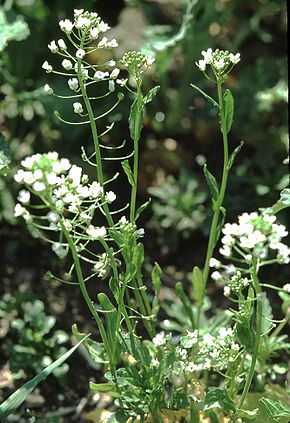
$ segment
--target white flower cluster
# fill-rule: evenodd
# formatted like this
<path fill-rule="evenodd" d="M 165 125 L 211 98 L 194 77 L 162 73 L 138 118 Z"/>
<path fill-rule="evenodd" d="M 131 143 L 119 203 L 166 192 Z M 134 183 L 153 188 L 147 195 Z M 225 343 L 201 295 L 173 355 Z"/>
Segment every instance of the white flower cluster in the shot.
<path fill-rule="evenodd" d="M 276 216 L 267 214 L 259 214 L 255 212 L 252 213 L 245 213 L 238 217 L 238 223 L 231 224 L 227 223 L 222 230 L 223 236 L 221 240 L 223 246 L 219 251 L 223 256 L 228 257 L 237 254 L 247 262 L 251 262 L 253 256 L 261 260 L 265 260 L 271 253 L 275 255 L 277 262 L 282 264 L 290 262 L 290 248 L 280 240 L 288 235 L 285 226 L 276 223 Z"/>
<path fill-rule="evenodd" d="M 189 373 L 211 369 L 215 371 L 226 369 L 229 365 L 235 361 L 236 357 L 240 350 L 240 345 L 235 342 L 235 337 L 234 330 L 230 328 L 221 327 L 215 337 L 208 333 L 202 336 L 198 334 L 198 331 L 187 331 L 187 335 L 180 338 L 178 345 L 175 344 L 171 334 L 166 335 L 162 332 L 158 333 L 152 340 L 156 350 L 152 358 L 151 365 L 156 368 L 159 364 L 159 359 L 161 351 L 163 356 L 166 352 L 175 352 L 176 360 L 171 370 L 175 375 L 185 371 Z"/>
<path fill-rule="evenodd" d="M 227 74 L 232 68 L 235 65 L 240 61 L 240 53 L 235 54 L 224 51 L 217 49 L 214 51 L 210 48 L 205 51 L 200 52 L 204 58 L 195 63 L 201 71 L 205 71 L 209 64 L 213 70 L 219 74 Z"/>
<path fill-rule="evenodd" d="M 60 220 L 69 232 L 80 224 L 85 230 L 86 235 L 91 239 L 105 238 L 107 232 L 105 227 L 94 227 L 91 222 L 95 209 L 102 206 L 105 203 L 111 203 L 116 199 L 116 195 L 111 191 L 105 193 L 100 184 L 96 181 L 90 184 L 88 182 L 88 176 L 82 173 L 82 169 L 76 165 L 72 165 L 68 159 L 58 157 L 58 153 L 54 152 L 50 152 L 45 154 L 38 154 L 25 158 L 21 163 L 23 168 L 18 170 L 14 177 L 15 181 L 19 183 L 23 183 L 27 189 L 20 191 L 18 197 L 19 202 L 15 207 L 15 216 L 22 216 L 26 220 L 31 220 L 31 215 L 25 206 L 30 204 L 31 193 L 39 196 L 43 201 L 45 205 L 51 209 L 46 216 L 50 230 L 58 231 L 62 230 Z M 68 218 L 68 213 L 72 213 L 72 219 Z"/>
<path fill-rule="evenodd" d="M 61 66 L 67 73 L 57 72 L 69 77 L 68 84 L 69 88 L 77 93 L 80 89 L 79 78 L 90 83 L 108 80 L 109 83 L 108 88 L 111 93 L 115 90 L 115 83 L 124 86 L 128 80 L 118 78 L 120 70 L 115 67 L 116 63 L 113 59 L 103 65 L 106 69 L 105 71 L 99 70 L 100 65 L 94 66 L 86 62 L 80 64 L 80 60 L 85 60 L 86 55 L 96 50 L 111 48 L 115 48 L 119 45 L 115 39 L 109 40 L 103 34 L 111 28 L 94 12 L 88 12 L 83 9 L 74 9 L 74 20 L 65 19 L 60 21 L 59 25 L 62 31 L 67 35 L 69 43 L 76 49 L 73 53 L 69 52 L 66 42 L 62 39 L 52 41 L 47 45 L 52 53 L 59 54 L 62 58 Z M 80 114 L 84 111 L 81 103 L 77 102 L 72 105 L 75 113 Z M 52 66 L 46 60 L 41 67 L 48 73 L 55 72 Z M 44 88 L 44 92 L 50 95 L 54 93 L 52 88 L 49 84 L 45 84 Z M 82 40 L 82 44 L 78 47 L 72 36 Z"/>

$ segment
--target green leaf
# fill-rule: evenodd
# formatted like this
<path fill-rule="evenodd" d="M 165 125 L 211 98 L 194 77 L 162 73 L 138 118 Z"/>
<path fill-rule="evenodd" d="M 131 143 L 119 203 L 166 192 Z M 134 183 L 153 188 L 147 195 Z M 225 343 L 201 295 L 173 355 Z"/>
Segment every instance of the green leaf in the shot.
<path fill-rule="evenodd" d="M 5 401 L 0 405 L 0 417 L 1 421 L 5 418 L 14 413 L 17 408 L 24 402 L 26 398 L 36 387 L 39 383 L 43 380 L 58 367 L 64 363 L 71 355 L 86 339 L 90 335 L 88 335 L 85 337 L 73 347 L 59 358 L 43 370 L 36 376 L 25 384 L 15 392 Z"/>
<path fill-rule="evenodd" d="M 255 334 L 252 328 L 248 323 L 242 322 L 238 322 L 236 327 L 237 335 L 239 342 L 246 348 L 247 352 L 251 353 L 253 350 L 253 348 L 255 340 Z"/>
<path fill-rule="evenodd" d="M 196 302 L 197 306 L 201 306 L 203 300 L 204 292 L 204 285 L 203 276 L 201 270 L 196 265 L 193 270 L 192 278 L 193 290 L 193 297 Z"/>
<path fill-rule="evenodd" d="M 264 333 L 271 329 L 272 325 L 271 321 L 268 319 L 273 319 L 273 315 L 271 305 L 270 307 L 270 303 L 265 292 L 264 292 L 260 294 L 260 300 L 262 308 L 262 323 L 261 321 L 262 326 L 261 327 L 262 333 Z"/>
<path fill-rule="evenodd" d="M 207 393 L 204 402 L 205 405 L 204 410 L 208 410 L 218 408 L 222 410 L 223 412 L 228 413 L 228 412 L 233 411 L 234 412 L 236 408 L 234 403 L 227 393 L 227 392 L 219 388 L 211 390 Z"/>
<path fill-rule="evenodd" d="M 122 161 L 121 164 L 126 175 L 131 186 L 134 187 L 135 185 L 135 181 L 134 176 L 133 174 L 128 160 L 124 160 L 126 161 Z"/>
<path fill-rule="evenodd" d="M 79 332 L 76 324 L 75 324 L 73 325 L 72 326 L 72 332 L 75 338 L 79 341 L 85 339 L 84 345 L 83 345 L 87 352 L 91 358 L 95 363 L 107 363 L 108 361 L 105 356 L 105 352 L 103 344 L 95 341 L 91 339 L 84 333 Z"/>
<path fill-rule="evenodd" d="M 230 170 L 232 166 L 237 155 L 238 155 L 242 148 L 244 144 L 244 141 L 241 141 L 238 147 L 235 148 L 235 149 L 230 156 L 228 162 L 227 166 L 227 170 Z"/>
<path fill-rule="evenodd" d="M 149 200 L 140 206 L 137 210 L 135 214 L 135 221 L 137 221 L 137 220 L 140 216 L 143 211 L 148 207 L 151 202 L 151 198 L 149 198 Z"/>
<path fill-rule="evenodd" d="M 9 172 L 9 166 L 11 162 L 11 154 L 10 149 L 7 142 L 6 142 L 4 137 L 2 133 L 0 133 L 0 174 L 4 175 L 5 177 Z"/>
<path fill-rule="evenodd" d="M 279 400 L 275 400 L 271 398 L 269 398 L 263 397 L 259 399 L 259 416 L 264 417 L 267 422 L 279 422 L 281 418 L 286 417 L 290 420 L 290 408 L 281 401 Z"/>
<path fill-rule="evenodd" d="M 156 86 L 150 90 L 143 99 L 143 106 L 152 101 L 154 97 L 155 97 L 157 93 L 160 88 L 160 86 Z"/>
<path fill-rule="evenodd" d="M 13 40 L 20 41 L 28 37 L 30 33 L 29 27 L 28 27 L 27 23 L 23 21 L 23 18 L 19 18 L 12 23 L 8 23 L 3 9 L 1 7 L 0 12 L 0 52 L 7 46 L 8 41 Z"/>
<path fill-rule="evenodd" d="M 215 177 L 211 174 L 207 168 L 207 164 L 206 163 L 203 167 L 204 174 L 208 185 L 210 190 L 211 195 L 213 204 L 213 209 L 215 212 L 216 202 L 218 198 L 219 194 L 219 192 L 217 182 Z"/>
<path fill-rule="evenodd" d="M 98 295 L 98 299 L 102 308 L 105 313 L 104 312 L 106 322 L 108 339 L 111 345 L 111 347 L 114 347 L 116 343 L 116 335 L 118 328 L 118 313 L 115 307 L 111 302 L 105 293 L 99 293 Z"/>
<path fill-rule="evenodd" d="M 219 104 L 211 97 L 205 93 L 205 92 L 195 85 L 194 84 L 190 84 L 193 88 L 197 90 L 200 94 L 202 94 L 204 98 L 214 105 L 215 107 L 219 108 Z"/>
<path fill-rule="evenodd" d="M 227 89 L 224 94 L 223 98 L 224 106 L 224 121 L 226 128 L 226 133 L 229 133 L 230 130 L 232 125 L 234 113 L 234 100 L 230 90 Z"/>
<path fill-rule="evenodd" d="M 155 294 L 152 305 L 152 312 L 155 317 L 156 317 L 159 311 L 160 307 L 159 294 L 160 296 L 161 280 L 162 270 L 156 261 L 153 269 L 151 273 L 152 283 L 152 284 L 154 288 Z"/>
<path fill-rule="evenodd" d="M 140 105 L 140 100 L 137 96 L 132 104 L 130 111 L 129 119 L 129 123 L 130 135 L 132 139 L 137 141 L 140 137 L 141 132 L 143 125 L 143 108 L 141 103 Z"/>
<path fill-rule="evenodd" d="M 151 361 L 151 357 L 148 349 L 144 343 L 143 343 L 134 335 L 119 331 L 120 340 L 122 341 L 122 344 L 125 349 L 126 352 L 130 352 L 128 353 L 133 356 L 140 366 L 148 366 L 149 368 Z"/>
<path fill-rule="evenodd" d="M 97 392 L 103 392 L 101 393 L 108 392 L 115 392 L 116 390 L 116 384 L 114 383 L 97 383 L 99 384 L 90 381 L 89 384 L 89 388 Z"/>

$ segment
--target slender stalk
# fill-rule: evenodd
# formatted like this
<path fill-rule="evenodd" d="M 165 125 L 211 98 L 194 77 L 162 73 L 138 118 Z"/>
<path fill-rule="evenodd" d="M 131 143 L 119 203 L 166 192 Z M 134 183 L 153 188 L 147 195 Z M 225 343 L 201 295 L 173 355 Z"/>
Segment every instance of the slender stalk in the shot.
<path fill-rule="evenodd" d="M 100 184 L 102 187 L 104 184 L 104 179 L 100 147 L 98 133 L 93 111 L 81 73 L 81 59 L 78 59 L 78 69 L 77 73 L 82 95 L 84 100 L 85 105 L 88 113 L 93 140 L 94 145 L 97 169 L 97 177 Z M 103 206 L 103 207 L 108 224 L 112 227 L 114 224 L 113 220 L 109 212 L 109 209 L 106 203 Z M 80 48 L 83 48 L 84 42 L 82 38 Z"/>
<path fill-rule="evenodd" d="M 134 155 L 133 170 L 134 184 L 131 191 L 130 212 L 130 222 L 135 224 L 135 219 L 136 199 L 137 195 L 138 177 L 139 153 L 139 130 L 140 124 L 142 117 L 142 99 L 141 86 L 140 82 L 137 86 L 137 103 L 138 107 L 137 109 L 135 126 L 134 137 Z"/>
<path fill-rule="evenodd" d="M 254 374 L 255 370 L 255 366 L 258 358 L 261 339 L 262 325 L 262 302 L 260 297 L 261 289 L 260 283 L 258 277 L 257 266 L 255 266 L 252 273 L 252 277 L 254 284 L 255 293 L 257 298 L 256 311 L 256 327 L 255 340 L 253 350 L 251 365 L 249 370 L 247 376 L 242 395 L 239 402 L 238 408 L 241 409 L 249 390 Z"/>
<path fill-rule="evenodd" d="M 78 255 L 73 240 L 70 235 L 68 231 L 62 223 L 62 229 L 71 251 L 73 259 L 78 280 L 81 291 L 84 298 L 88 307 L 96 322 L 102 338 L 104 346 L 108 356 L 111 371 L 114 372 L 115 370 L 115 364 L 114 359 L 111 353 L 107 336 L 103 323 L 97 312 L 91 299 L 86 288 L 86 284 L 85 284 Z"/>
<path fill-rule="evenodd" d="M 217 83 L 218 93 L 218 99 L 220 114 L 220 125 L 222 134 L 223 142 L 223 171 L 221 185 L 212 220 L 209 239 L 207 249 L 203 272 L 203 297 L 201 303 L 197 308 L 196 322 L 196 326 L 199 330 L 200 323 L 201 311 L 203 304 L 205 294 L 205 290 L 207 283 L 209 271 L 209 261 L 213 254 L 214 249 L 216 244 L 216 235 L 221 209 L 223 203 L 226 190 L 229 169 L 227 168 L 228 164 L 229 155 L 228 148 L 228 139 L 226 127 L 224 106 L 223 102 L 222 89 L 222 84 L 219 80 Z"/>

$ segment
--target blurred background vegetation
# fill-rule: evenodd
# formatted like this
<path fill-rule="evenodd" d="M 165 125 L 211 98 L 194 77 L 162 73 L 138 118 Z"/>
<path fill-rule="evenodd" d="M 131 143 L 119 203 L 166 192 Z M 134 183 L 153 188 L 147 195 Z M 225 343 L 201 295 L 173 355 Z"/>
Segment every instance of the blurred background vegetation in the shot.
<path fill-rule="evenodd" d="M 165 284 L 169 287 L 178 280 L 183 280 L 195 264 L 202 265 L 210 215 L 207 188 L 203 177 L 202 166 L 206 158 L 210 170 L 218 176 L 221 172 L 222 146 L 217 119 L 216 110 L 205 102 L 204 98 L 190 87 L 191 82 L 213 95 L 215 90 L 194 64 L 200 57 L 201 49 L 219 48 L 241 53 L 242 59 L 226 83 L 235 96 L 235 119 L 230 137 L 232 150 L 244 139 L 245 144 L 233 168 L 226 200 L 227 220 L 232 222 L 239 213 L 269 206 L 278 199 L 280 190 L 288 186 L 287 163 L 288 130 L 287 123 L 286 0 L 129 0 L 125 1 L 81 0 L 77 3 L 70 0 L 0 0 L 0 116 L 1 148 L 9 150 L 12 172 L 0 178 L 0 213 L 1 279 L 0 294 L 20 292 L 34 304 L 35 299 L 45 302 L 40 313 L 50 313 L 62 319 L 54 329 L 70 332 L 71 312 L 77 320 L 88 324 L 88 315 L 77 293 L 44 276 L 47 269 L 64 272 L 47 246 L 31 238 L 26 229 L 12 214 L 18 192 L 13 180 L 13 172 L 22 158 L 33 153 L 55 150 L 77 164 L 83 165 L 80 152 L 83 144 L 90 153 L 91 141 L 89 129 L 77 126 L 73 129 L 60 123 L 54 116 L 55 109 L 68 118 L 74 118 L 70 101 L 60 101 L 52 96 L 45 96 L 42 87 L 47 81 L 58 91 L 66 94 L 62 78 L 45 74 L 40 65 L 47 59 L 53 66 L 54 57 L 50 55 L 46 44 L 63 36 L 56 22 L 66 17 L 71 18 L 74 6 L 96 11 L 112 26 L 110 37 L 118 39 L 120 45 L 116 50 L 116 61 L 129 49 L 141 49 L 156 56 L 156 65 L 145 81 L 146 88 L 161 84 L 161 89 L 146 114 L 141 146 L 139 203 L 152 196 L 152 207 L 144 215 L 142 225 L 146 228 L 145 242 L 149 256 L 148 263 L 158 260 L 165 271 Z M 11 350 L 11 341 L 19 342 L 19 335 L 11 323 L 11 311 L 1 313 L 0 337 L 9 339 L 2 355 L 2 377 L 5 371 L 4 394 L 15 382 L 11 376 L 7 352 Z M 128 139 L 126 148 L 131 151 L 126 120 L 132 99 L 126 98 L 110 118 L 115 125 L 105 142 L 115 146 Z M 9 297 L 14 306 L 13 319 L 25 320 L 25 304 Z M 70 387 L 72 398 L 78 398 L 86 392 L 86 385 L 79 388 Z M 108 176 L 121 169 L 111 163 L 106 170 Z M 117 193 L 119 183 L 125 196 L 121 177 L 114 188 Z M 47 342 L 55 336 L 53 332 L 48 335 Z M 55 383 L 64 384 L 63 377 Z M 91 168 L 85 171 L 93 177 Z M 96 56 L 93 61 L 103 60 Z"/>

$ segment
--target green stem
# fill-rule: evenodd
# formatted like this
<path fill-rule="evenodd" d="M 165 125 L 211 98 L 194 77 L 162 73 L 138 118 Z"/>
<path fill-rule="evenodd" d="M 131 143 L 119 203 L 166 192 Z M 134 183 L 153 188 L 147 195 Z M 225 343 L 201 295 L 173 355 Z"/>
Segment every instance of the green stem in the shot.
<path fill-rule="evenodd" d="M 81 73 L 81 59 L 78 59 L 77 64 L 78 62 L 78 69 L 77 73 L 81 91 L 87 111 L 90 122 L 95 152 L 96 161 L 97 169 L 97 175 L 98 181 L 103 188 L 104 183 L 104 179 L 100 147 L 98 133 L 96 123 L 94 117 L 94 115 L 90 101 L 88 97 L 87 92 Z M 114 223 L 109 211 L 108 205 L 105 203 L 103 206 L 104 212 L 108 223 L 110 227 L 114 227 Z M 80 48 L 83 48 L 84 40 L 81 40 Z"/>
<path fill-rule="evenodd" d="M 255 293 L 257 298 L 256 311 L 256 327 L 255 340 L 253 350 L 251 365 L 247 375 L 246 381 L 244 387 L 239 403 L 238 408 L 241 409 L 247 395 L 254 375 L 256 362 L 257 362 L 261 338 L 262 326 L 262 302 L 260 296 L 261 292 L 261 288 L 260 283 L 258 277 L 257 267 L 256 264 L 252 273 L 252 277 L 254 285 Z"/>
<path fill-rule="evenodd" d="M 62 229 L 71 251 L 80 288 L 87 305 L 96 322 L 101 335 L 104 346 L 108 356 L 111 371 L 114 372 L 115 370 L 115 364 L 114 359 L 111 353 L 108 340 L 104 326 L 102 321 L 98 314 L 94 305 L 89 296 L 84 279 L 82 272 L 80 263 L 76 248 L 72 239 L 68 231 L 62 223 Z"/>
<path fill-rule="evenodd" d="M 211 226 L 206 256 L 204 265 L 203 274 L 203 293 L 202 300 L 197 309 L 196 327 L 199 329 L 200 323 L 201 312 L 204 300 L 206 286 L 207 284 L 209 272 L 209 261 L 213 254 L 216 245 L 217 239 L 216 233 L 219 221 L 220 213 L 223 203 L 226 190 L 228 175 L 228 161 L 229 157 L 228 146 L 228 138 L 227 134 L 225 118 L 226 118 L 224 108 L 222 92 L 222 84 L 219 80 L 217 83 L 218 93 L 218 98 L 220 114 L 220 125 L 222 134 L 223 142 L 223 171 L 221 185 L 218 198 L 216 202 Z"/>
<path fill-rule="evenodd" d="M 133 170 L 134 184 L 131 191 L 130 212 L 130 222 L 135 224 L 135 219 L 136 199 L 137 195 L 138 177 L 139 153 L 139 130 L 142 117 L 142 101 L 141 84 L 138 84 L 137 89 L 137 101 L 138 107 L 136 115 L 135 127 L 134 136 L 134 147 Z"/>

